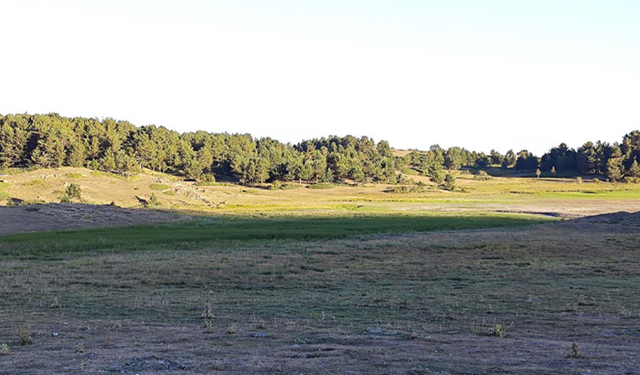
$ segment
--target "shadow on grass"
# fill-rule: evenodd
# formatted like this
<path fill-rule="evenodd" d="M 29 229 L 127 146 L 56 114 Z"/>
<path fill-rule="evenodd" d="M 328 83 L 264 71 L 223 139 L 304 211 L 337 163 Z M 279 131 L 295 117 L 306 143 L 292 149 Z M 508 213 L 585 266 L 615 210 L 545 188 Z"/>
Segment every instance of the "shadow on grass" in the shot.
<path fill-rule="evenodd" d="M 477 214 L 454 216 L 382 216 L 344 217 L 256 218 L 204 218 L 187 222 L 67 231 L 30 233 L 0 236 L 0 255 L 4 257 L 19 256 L 44 256 L 68 252 L 81 252 L 94 250 L 175 249 L 188 249 L 197 246 L 213 245 L 219 241 L 312 240 L 324 240 L 339 239 L 374 234 L 387 234 L 522 226 L 549 222 L 549 220 L 537 217 L 501 214 Z"/>

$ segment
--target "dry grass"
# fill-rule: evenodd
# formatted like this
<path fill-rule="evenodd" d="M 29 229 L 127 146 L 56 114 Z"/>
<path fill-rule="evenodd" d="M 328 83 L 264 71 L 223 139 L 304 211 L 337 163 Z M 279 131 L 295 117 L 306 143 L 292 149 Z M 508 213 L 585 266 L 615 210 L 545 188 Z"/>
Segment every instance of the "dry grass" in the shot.
<path fill-rule="evenodd" d="M 213 184 L 209 186 L 199 186 L 191 182 L 180 181 L 173 176 L 149 171 L 129 178 L 78 168 L 59 168 L 18 173 L 4 177 L 1 204 L 5 203 L 7 196 L 19 201 L 58 202 L 61 192 L 71 183 L 81 184 L 84 201 L 91 203 L 108 204 L 112 202 L 120 207 L 141 207 L 140 198 L 147 200 L 155 192 L 164 192 L 156 195 L 164 208 L 187 212 L 204 212 L 208 214 L 257 215 L 347 215 L 355 213 L 419 213 L 426 210 L 434 212 L 463 211 L 490 212 L 500 211 L 549 213 L 567 216 L 580 216 L 624 210 L 640 210 L 640 200 L 634 199 L 640 192 L 640 184 L 618 184 L 585 182 L 580 184 L 573 179 L 541 179 L 514 177 L 496 177 L 489 180 L 478 180 L 468 173 L 458 173 L 456 191 L 450 192 L 437 189 L 423 176 L 407 176 L 417 181 L 424 182 L 428 188 L 405 194 L 389 193 L 389 186 L 369 184 L 358 188 L 338 184 L 330 189 L 271 189 L 269 183 L 261 187 L 247 187 L 225 184 Z"/>

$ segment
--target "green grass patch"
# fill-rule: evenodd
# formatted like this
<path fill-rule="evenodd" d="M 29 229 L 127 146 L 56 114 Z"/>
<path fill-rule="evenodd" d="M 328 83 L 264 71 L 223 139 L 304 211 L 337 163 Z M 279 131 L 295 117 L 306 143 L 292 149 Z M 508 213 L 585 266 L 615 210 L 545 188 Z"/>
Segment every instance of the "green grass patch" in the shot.
<path fill-rule="evenodd" d="M 65 177 L 77 179 L 81 178 L 84 176 L 80 173 L 67 173 L 66 172 Z"/>
<path fill-rule="evenodd" d="M 10 194 L 6 191 L 9 187 L 9 184 L 5 182 L 0 182 L 0 200 L 5 200 L 9 198 L 10 198 Z"/>
<path fill-rule="evenodd" d="M 150 185 L 149 184 L 149 188 L 154 191 L 163 191 L 168 189 L 171 188 L 167 185 L 165 184 L 155 183 Z"/>
<path fill-rule="evenodd" d="M 189 222 L 157 225 L 144 225 L 127 227 L 8 235 L 0 237 L 0 253 L 4 256 L 26 256 L 49 255 L 64 252 L 79 252 L 105 249 L 118 250 L 169 248 L 190 248 L 197 244 L 213 244 L 220 241 L 238 240 L 242 241 L 259 240 L 323 240 L 338 239 L 373 234 L 382 234 L 503 227 L 511 227 L 543 223 L 550 220 L 530 216 L 499 214 L 461 214 L 448 216 L 378 216 L 267 218 L 263 219 L 249 218 L 214 218 L 200 219 Z"/>
<path fill-rule="evenodd" d="M 101 178 L 105 177 L 109 177 L 116 178 L 122 180 L 127 180 L 127 177 L 117 174 L 113 173 L 98 171 L 92 171 L 91 174 L 91 176 Z"/>
<path fill-rule="evenodd" d="M 307 185 L 307 188 L 312 189 L 330 189 L 335 187 L 335 185 L 331 183 L 315 183 L 317 184 L 313 184 Z"/>
<path fill-rule="evenodd" d="M 22 183 L 23 186 L 33 186 L 50 187 L 50 186 L 46 180 L 44 179 L 36 179 Z"/>

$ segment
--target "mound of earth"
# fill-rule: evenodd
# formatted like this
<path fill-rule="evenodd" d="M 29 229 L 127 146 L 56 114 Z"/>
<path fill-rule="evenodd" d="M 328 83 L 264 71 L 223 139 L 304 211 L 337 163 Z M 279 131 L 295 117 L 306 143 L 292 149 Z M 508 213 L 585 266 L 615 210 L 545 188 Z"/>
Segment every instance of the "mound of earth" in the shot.
<path fill-rule="evenodd" d="M 74 229 L 156 223 L 186 220 L 188 217 L 164 211 L 145 209 L 131 209 L 108 205 L 97 205 L 66 203 L 64 204 L 46 204 L 15 206 L 0 206 L 0 235 L 16 233 Z"/>
<path fill-rule="evenodd" d="M 558 225 L 568 226 L 578 230 L 604 230 L 610 232 L 621 232 L 640 231 L 640 212 L 635 212 L 633 213 L 621 211 L 622 212 L 611 213 L 584 217 L 571 220 L 561 223 Z"/>

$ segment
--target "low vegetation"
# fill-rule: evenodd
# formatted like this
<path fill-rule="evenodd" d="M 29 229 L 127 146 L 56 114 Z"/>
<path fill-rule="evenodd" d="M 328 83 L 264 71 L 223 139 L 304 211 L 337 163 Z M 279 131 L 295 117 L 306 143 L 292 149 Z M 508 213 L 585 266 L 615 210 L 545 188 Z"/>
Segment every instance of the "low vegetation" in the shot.
<path fill-rule="evenodd" d="M 294 221 L 218 220 L 132 229 L 123 228 L 1 237 L 0 288 L 0 340 L 11 349 L 1 362 L 12 373 L 24 373 L 44 365 L 53 372 L 158 371 L 160 360 L 191 372 L 313 373 L 326 368 L 357 373 L 421 373 L 417 370 L 448 373 L 490 373 L 499 370 L 515 374 L 546 373 L 573 374 L 596 368 L 603 373 L 634 373 L 633 354 L 638 345 L 640 305 L 636 297 L 640 291 L 640 256 L 637 250 L 638 222 L 634 217 L 609 216 L 593 221 L 557 222 L 534 226 L 405 234 L 348 234 L 353 228 L 392 226 L 397 219 L 369 218 L 333 225 L 322 220 Z M 16 333 L 20 327 L 29 327 L 33 344 L 22 346 Z M 299 238 L 297 231 L 314 233 L 314 238 Z M 417 226 L 422 217 L 400 223 Z M 276 231 L 275 239 L 264 238 L 267 231 Z M 344 226 L 341 239 L 331 233 Z M 50 308 L 54 296 L 59 300 L 58 308 Z M 580 347 L 568 352 L 575 341 Z M 214 231 L 207 239 L 207 227 Z"/>

